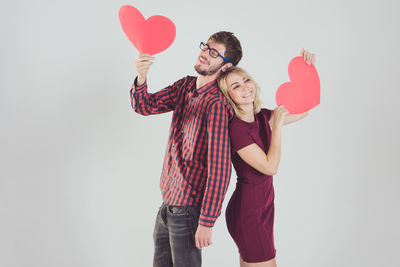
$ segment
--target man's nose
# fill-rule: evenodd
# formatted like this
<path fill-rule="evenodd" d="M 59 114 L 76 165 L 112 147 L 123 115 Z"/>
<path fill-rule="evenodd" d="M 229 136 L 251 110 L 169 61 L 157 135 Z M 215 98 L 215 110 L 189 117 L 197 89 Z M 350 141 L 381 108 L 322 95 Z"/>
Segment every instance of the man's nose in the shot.
<path fill-rule="evenodd" d="M 203 50 L 201 50 L 201 56 L 202 56 L 208 60 L 209 60 L 210 55 L 209 54 L 209 50 L 207 49 Z"/>

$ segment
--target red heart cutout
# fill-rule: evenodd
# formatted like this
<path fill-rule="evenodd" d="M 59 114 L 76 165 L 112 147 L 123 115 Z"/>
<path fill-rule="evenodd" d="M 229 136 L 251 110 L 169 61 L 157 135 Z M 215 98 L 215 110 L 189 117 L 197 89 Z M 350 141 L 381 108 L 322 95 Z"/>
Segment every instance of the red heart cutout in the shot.
<path fill-rule="evenodd" d="M 176 33 L 175 25 L 171 20 L 166 17 L 157 15 L 150 17 L 146 20 L 139 10 L 134 7 L 127 5 L 123 5 L 119 11 L 119 19 L 123 30 L 128 38 L 140 53 L 146 53 L 153 55 L 161 52 L 167 49 L 174 41 Z"/>
<path fill-rule="evenodd" d="M 314 66 L 312 65 L 308 65 L 302 57 L 300 56 L 293 58 L 289 64 L 288 72 L 291 82 L 283 83 L 278 89 L 276 93 L 276 101 L 277 105 L 284 105 L 288 109 L 290 114 L 297 114 L 305 112 L 320 104 L 320 82 L 318 74 Z"/>

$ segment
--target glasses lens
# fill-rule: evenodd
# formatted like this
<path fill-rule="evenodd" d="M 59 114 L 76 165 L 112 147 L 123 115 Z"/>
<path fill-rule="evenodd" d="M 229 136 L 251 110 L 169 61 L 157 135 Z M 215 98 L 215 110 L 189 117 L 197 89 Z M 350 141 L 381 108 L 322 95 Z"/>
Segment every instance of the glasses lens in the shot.
<path fill-rule="evenodd" d="M 210 56 L 211 56 L 215 58 L 219 56 L 219 54 L 216 50 L 212 49 L 211 48 L 209 52 Z"/>
<path fill-rule="evenodd" d="M 203 51 L 209 50 L 209 55 L 213 57 L 213 58 L 217 58 L 219 56 L 219 52 L 218 51 L 214 49 L 209 47 L 207 43 L 201 42 L 199 48 Z"/>

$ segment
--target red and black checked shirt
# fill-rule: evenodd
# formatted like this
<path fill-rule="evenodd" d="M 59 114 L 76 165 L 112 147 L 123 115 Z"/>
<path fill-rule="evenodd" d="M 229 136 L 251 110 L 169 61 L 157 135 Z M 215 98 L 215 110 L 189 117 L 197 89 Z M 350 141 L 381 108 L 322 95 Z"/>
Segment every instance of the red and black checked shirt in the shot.
<path fill-rule="evenodd" d="M 231 172 L 231 159 L 228 123 L 234 114 L 232 108 L 218 87 L 216 80 L 196 89 L 196 77 L 188 76 L 180 80 L 156 93 L 147 93 L 147 83 L 135 87 L 136 79 L 131 90 L 131 103 L 135 112 L 144 115 L 158 114 L 173 111 L 173 116 L 169 134 L 169 139 L 163 165 L 160 186 L 164 202 L 170 205 L 182 206 L 186 205 L 202 207 L 198 224 L 205 226 L 212 227 L 220 214 L 223 200 L 229 183 Z"/>

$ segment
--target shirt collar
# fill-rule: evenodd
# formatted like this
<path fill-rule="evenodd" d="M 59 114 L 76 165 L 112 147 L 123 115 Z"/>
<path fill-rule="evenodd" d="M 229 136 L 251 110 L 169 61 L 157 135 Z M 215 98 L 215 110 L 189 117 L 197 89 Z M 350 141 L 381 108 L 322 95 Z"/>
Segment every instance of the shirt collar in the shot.
<path fill-rule="evenodd" d="M 218 85 L 217 80 L 214 80 L 208 83 L 197 89 L 196 90 L 196 86 L 197 76 L 196 79 L 193 80 L 192 89 L 192 91 L 197 92 L 195 93 L 202 95 L 200 94 L 211 93 L 218 89 Z"/>

